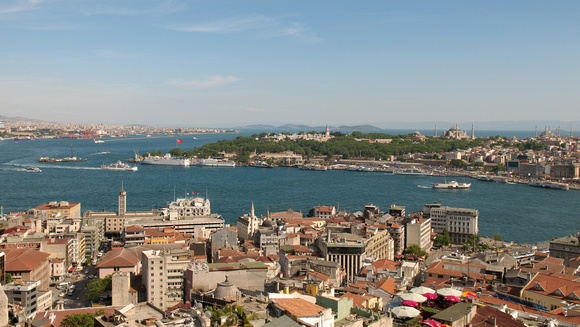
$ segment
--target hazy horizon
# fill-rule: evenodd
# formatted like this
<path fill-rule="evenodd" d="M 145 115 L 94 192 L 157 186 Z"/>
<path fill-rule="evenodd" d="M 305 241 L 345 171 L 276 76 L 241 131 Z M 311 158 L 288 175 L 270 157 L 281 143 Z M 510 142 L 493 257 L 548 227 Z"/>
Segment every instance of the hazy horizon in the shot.
<path fill-rule="evenodd" d="M 580 128 L 580 60 L 580 3 L 576 1 L 479 2 L 383 1 L 352 2 L 348 1 L 319 2 L 289 1 L 264 2 L 243 0 L 209 1 L 162 0 L 92 1 L 6 0 L 0 4 L 0 27 L 3 32 L 0 60 L 3 70 L 0 79 L 0 115 L 36 118 L 48 121 L 92 124 L 230 127 L 277 122 L 311 125 L 373 125 L 388 128 L 409 123 L 432 127 L 437 122 L 458 124 L 465 129 L 474 124 L 492 121 L 541 121 L 545 119 L 567 123 L 561 129 Z"/>

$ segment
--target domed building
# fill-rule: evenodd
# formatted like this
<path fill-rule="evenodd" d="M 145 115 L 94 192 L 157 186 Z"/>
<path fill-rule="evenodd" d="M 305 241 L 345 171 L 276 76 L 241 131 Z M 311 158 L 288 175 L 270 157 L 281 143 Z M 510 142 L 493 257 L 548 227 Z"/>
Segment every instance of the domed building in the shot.
<path fill-rule="evenodd" d="M 237 287 L 233 283 L 229 282 L 227 276 L 225 282 L 218 283 L 216 288 L 214 291 L 214 299 L 223 300 L 229 302 L 235 302 L 241 297 L 241 293 Z"/>

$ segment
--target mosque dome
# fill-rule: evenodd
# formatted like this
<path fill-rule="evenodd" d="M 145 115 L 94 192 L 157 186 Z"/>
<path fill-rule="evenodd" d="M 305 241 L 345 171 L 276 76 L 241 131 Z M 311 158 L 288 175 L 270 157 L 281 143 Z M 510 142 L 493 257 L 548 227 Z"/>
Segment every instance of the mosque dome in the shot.
<path fill-rule="evenodd" d="M 214 298 L 217 299 L 228 301 L 235 301 L 238 297 L 240 293 L 239 289 L 232 283 L 228 281 L 227 275 L 226 278 L 225 282 L 218 283 L 218 284 L 214 292 Z"/>
<path fill-rule="evenodd" d="M 269 219 L 267 219 L 263 221 L 262 226 L 263 227 L 272 227 L 273 225 L 273 221 Z"/>

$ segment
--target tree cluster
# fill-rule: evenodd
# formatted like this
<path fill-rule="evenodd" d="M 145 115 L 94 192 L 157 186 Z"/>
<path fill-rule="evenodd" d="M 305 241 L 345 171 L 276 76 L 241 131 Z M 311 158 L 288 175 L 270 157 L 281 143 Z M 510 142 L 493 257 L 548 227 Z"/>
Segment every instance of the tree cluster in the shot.
<path fill-rule="evenodd" d="M 379 159 L 388 159 L 391 155 L 396 156 L 411 153 L 440 153 L 484 145 L 486 140 L 481 138 L 474 140 L 451 140 L 439 138 L 429 137 L 424 141 L 415 140 L 411 134 L 401 135 L 393 135 L 378 133 L 370 133 L 354 132 L 350 135 L 339 134 L 326 142 L 311 140 L 283 140 L 278 142 L 260 138 L 264 134 L 248 136 L 239 136 L 232 140 L 223 140 L 213 143 L 209 143 L 191 150 L 183 150 L 176 148 L 169 151 L 175 157 L 185 156 L 190 157 L 197 156 L 201 158 L 218 157 L 221 152 L 236 153 L 239 160 L 247 160 L 252 153 L 260 154 L 265 153 L 278 153 L 286 151 L 291 151 L 304 157 L 323 156 L 330 158 L 334 156 L 341 156 L 346 159 L 356 157 Z M 391 143 L 373 143 L 366 141 L 357 141 L 356 139 L 374 140 L 379 139 L 391 139 Z"/>
<path fill-rule="evenodd" d="M 90 281 L 86 288 L 88 288 L 87 297 L 91 302 L 97 302 L 101 294 L 112 289 L 112 274 L 102 279 L 96 278 Z"/>

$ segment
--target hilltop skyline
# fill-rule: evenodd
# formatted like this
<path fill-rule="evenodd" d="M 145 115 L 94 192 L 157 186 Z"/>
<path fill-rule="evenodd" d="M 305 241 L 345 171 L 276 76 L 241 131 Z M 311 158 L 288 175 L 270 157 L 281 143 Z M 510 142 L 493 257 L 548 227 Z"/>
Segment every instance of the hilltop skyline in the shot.
<path fill-rule="evenodd" d="M 568 130 L 580 120 L 578 91 L 580 83 L 579 3 L 572 1 L 543 2 L 535 1 L 525 3 L 493 1 L 483 3 L 445 2 L 366 2 L 364 6 L 349 2 L 310 2 L 196 1 L 80 1 L 12 0 L 0 3 L 0 26 L 4 32 L 0 60 L 3 70 L 0 80 L 0 115 L 29 117 L 58 122 L 225 127 L 259 124 L 356 125 L 368 124 L 384 127 L 408 122 L 431 128 L 435 123 L 448 121 L 469 126 L 476 122 L 535 120 L 547 119 L 568 122 L 562 128 Z"/>

